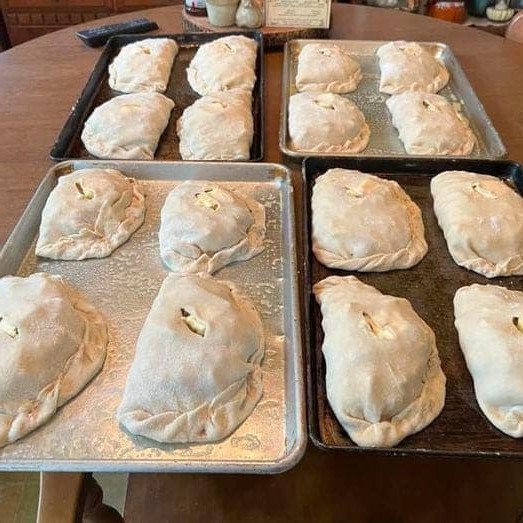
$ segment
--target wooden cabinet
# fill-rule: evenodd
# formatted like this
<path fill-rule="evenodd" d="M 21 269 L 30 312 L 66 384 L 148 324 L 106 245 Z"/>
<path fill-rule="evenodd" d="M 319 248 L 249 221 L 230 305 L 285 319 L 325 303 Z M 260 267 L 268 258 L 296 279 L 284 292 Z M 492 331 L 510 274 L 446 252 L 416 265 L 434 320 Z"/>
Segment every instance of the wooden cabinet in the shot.
<path fill-rule="evenodd" d="M 0 0 L 0 4 L 7 29 L 12 45 L 16 45 L 41 35 L 72 25 L 113 15 L 118 13 L 169 5 L 182 4 L 183 0 L 49 0 Z"/>

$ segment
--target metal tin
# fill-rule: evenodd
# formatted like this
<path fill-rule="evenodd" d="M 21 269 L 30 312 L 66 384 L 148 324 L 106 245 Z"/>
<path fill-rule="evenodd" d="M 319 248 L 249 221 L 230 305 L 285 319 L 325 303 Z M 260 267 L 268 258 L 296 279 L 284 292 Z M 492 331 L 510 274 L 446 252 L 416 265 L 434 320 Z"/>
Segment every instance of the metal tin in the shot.
<path fill-rule="evenodd" d="M 371 452 L 392 455 L 433 455 L 499 457 L 523 457 L 521 442 L 497 430 L 482 414 L 475 397 L 473 383 L 460 348 L 457 332 L 454 326 L 453 296 L 458 288 L 475 283 L 489 283 L 519 290 L 523 289 L 523 276 L 488 279 L 455 264 L 448 251 L 447 245 L 434 213 L 430 185 L 431 178 L 444 170 L 465 170 L 502 177 L 523 195 L 523 173 L 520 164 L 507 161 L 449 160 L 412 160 L 408 162 L 392 159 L 371 160 L 357 159 L 311 159 L 304 162 L 308 216 L 307 220 L 309 235 L 311 228 L 310 200 L 314 180 L 330 168 L 338 167 L 358 170 L 396 180 L 421 209 L 429 248 L 427 255 L 420 263 L 411 269 L 377 273 L 349 272 L 327 268 L 316 260 L 309 245 L 309 282 L 308 333 L 307 348 L 309 431 L 312 441 L 320 448 L 342 450 L 349 452 Z M 425 429 L 408 437 L 394 448 L 362 448 L 355 445 L 341 427 L 327 401 L 325 383 L 325 364 L 322 353 L 323 333 L 321 326 L 321 311 L 311 292 L 311 285 L 333 274 L 340 275 L 353 274 L 362 281 L 375 287 L 384 293 L 407 298 L 420 316 L 434 330 L 443 370 L 447 378 L 445 405 L 441 414 Z"/>
<path fill-rule="evenodd" d="M 304 386 L 296 262 L 293 187 L 289 170 L 277 164 L 234 163 L 94 161 L 76 160 L 59 164 L 49 171 L 0 254 L 0 276 L 8 274 L 27 275 L 39 271 L 61 274 L 96 304 L 109 322 L 110 340 L 104 368 L 82 392 L 61 408 L 50 421 L 19 441 L 0 449 L 0 470 L 116 471 L 279 473 L 295 465 L 304 453 L 306 442 Z M 215 274 L 218 278 L 233 281 L 252 299 L 261 315 L 267 340 L 263 364 L 264 395 L 250 416 L 231 436 L 217 443 L 188 445 L 162 444 L 129 434 L 120 427 L 115 418 L 115 411 L 120 402 L 128 371 L 134 356 L 136 341 L 146 316 L 163 280 L 168 273 L 159 256 L 158 235 L 160 211 L 167 193 L 180 182 L 187 179 L 210 180 L 241 191 L 263 203 L 266 210 L 267 233 L 264 251 L 250 260 L 229 265 Z M 37 258 L 34 254 L 34 241 L 38 231 L 41 212 L 58 176 L 84 167 L 114 168 L 137 179 L 146 194 L 146 221 L 127 242 L 106 258 L 80 261 L 59 261 Z"/>
<path fill-rule="evenodd" d="M 168 125 L 161 137 L 154 157 L 157 161 L 180 160 L 179 141 L 176 131 L 176 122 L 186 108 L 194 103 L 200 96 L 192 90 L 187 80 L 186 69 L 200 46 L 225 35 L 218 33 L 186 33 L 188 34 L 124 35 L 112 37 L 107 43 L 87 83 L 75 104 L 50 153 L 51 159 L 57 161 L 76 158 L 95 159 L 85 148 L 80 137 L 86 119 L 95 108 L 121 93 L 110 88 L 108 84 L 108 67 L 123 46 L 140 40 L 152 38 L 172 38 L 178 43 L 179 51 L 174 61 L 167 90 L 164 94 L 175 102 Z M 263 112 L 263 35 L 259 32 L 245 32 L 235 31 L 226 35 L 240 34 L 253 39 L 259 44 L 255 69 L 257 78 L 253 91 L 253 116 L 254 130 L 253 141 L 250 152 L 250 161 L 262 161 L 264 152 Z"/>
<path fill-rule="evenodd" d="M 376 50 L 387 41 L 368 41 L 330 40 L 329 43 L 335 44 L 346 50 L 361 64 L 363 77 L 358 87 L 354 92 L 344 95 L 355 103 L 364 114 L 371 131 L 370 141 L 366 149 L 358 154 L 350 153 L 346 154 L 297 150 L 292 148 L 287 128 L 289 98 L 297 92 L 295 85 L 298 56 L 303 46 L 309 43 L 326 42 L 321 40 L 294 40 L 286 44 L 284 52 L 284 64 L 282 86 L 282 106 L 280 124 L 280 148 L 286 155 L 294 157 L 364 157 L 427 158 L 431 156 L 407 154 L 395 128 L 392 124 L 392 118 L 385 104 L 389 95 L 379 92 L 380 69 Z M 496 159 L 506 156 L 506 150 L 497 132 L 452 51 L 447 45 L 440 43 L 420 42 L 420 44 L 445 64 L 450 74 L 449 84 L 438 93 L 452 102 L 460 105 L 460 110 L 466 117 L 477 139 L 477 144 L 469 157 L 476 158 Z"/>

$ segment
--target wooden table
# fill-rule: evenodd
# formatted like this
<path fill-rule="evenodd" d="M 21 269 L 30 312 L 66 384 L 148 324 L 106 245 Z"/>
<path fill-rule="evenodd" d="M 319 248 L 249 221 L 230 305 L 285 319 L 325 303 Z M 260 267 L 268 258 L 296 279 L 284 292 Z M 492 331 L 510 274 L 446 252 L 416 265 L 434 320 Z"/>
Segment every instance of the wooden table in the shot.
<path fill-rule="evenodd" d="M 440 459 L 386 458 L 375 455 L 344 455 L 321 452 L 309 446 L 303 461 L 290 472 L 279 476 L 246 476 L 134 474 L 130 477 L 125 521 L 234 522 L 344 521 L 371 522 L 514 522 L 523 516 L 523 462 L 507 461 Z M 42 37 L 0 54 L 0 241 L 4 242 L 44 174 L 52 164 L 48 159 L 48 152 L 101 51 L 84 47 L 74 36 L 75 27 Z M 452 47 L 503 140 L 511 159 L 523 162 L 523 46 L 481 31 L 402 12 L 351 5 L 333 4 L 332 38 L 385 40 L 404 39 L 445 42 Z M 265 160 L 273 162 L 285 162 L 278 148 L 278 124 L 280 105 L 282 52 L 269 52 L 266 56 L 266 101 Z M 156 21 L 163 32 L 181 32 L 181 7 L 169 7 L 113 17 L 119 21 L 143 15 Z"/>

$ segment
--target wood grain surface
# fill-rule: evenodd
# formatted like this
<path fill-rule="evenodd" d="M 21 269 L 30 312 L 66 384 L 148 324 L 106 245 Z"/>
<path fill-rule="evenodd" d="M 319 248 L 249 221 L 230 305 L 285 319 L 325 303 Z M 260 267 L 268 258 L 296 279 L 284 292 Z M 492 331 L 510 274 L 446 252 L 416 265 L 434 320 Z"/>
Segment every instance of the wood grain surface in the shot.
<path fill-rule="evenodd" d="M 128 522 L 158 521 L 203 522 L 288 522 L 292 521 L 331 522 L 519 522 L 523 513 L 523 462 L 509 460 L 385 458 L 372 455 L 348 455 L 320 451 L 310 446 L 302 462 L 290 472 L 279 476 L 246 476 L 134 474 L 130 476 L 125 517 Z M 84 47 L 73 35 L 78 26 L 42 37 L 0 54 L 0 242 L 4 242 L 44 174 L 51 165 L 48 153 L 101 51 Z M 403 39 L 445 42 L 452 47 L 505 144 L 511 159 L 523 162 L 523 46 L 478 30 L 398 11 L 334 3 L 331 37 L 351 39 Z M 282 52 L 268 52 L 265 58 L 266 82 L 265 129 L 266 161 L 286 163 L 299 171 L 299 165 L 285 161 L 278 149 L 278 128 L 280 109 Z M 181 8 L 174 6 L 114 17 L 104 23 L 145 16 L 158 22 L 161 32 L 181 32 Z"/>

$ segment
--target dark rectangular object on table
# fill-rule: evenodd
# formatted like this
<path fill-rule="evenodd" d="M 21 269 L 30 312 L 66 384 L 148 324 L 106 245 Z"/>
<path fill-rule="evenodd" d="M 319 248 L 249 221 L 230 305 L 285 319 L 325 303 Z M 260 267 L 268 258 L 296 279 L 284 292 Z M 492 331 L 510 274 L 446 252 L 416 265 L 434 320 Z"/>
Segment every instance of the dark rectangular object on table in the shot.
<path fill-rule="evenodd" d="M 430 182 L 433 176 L 447 170 L 464 170 L 493 175 L 504 179 L 523 196 L 523 173 L 521 165 L 508 161 L 463 160 L 453 159 L 430 160 L 414 159 L 409 161 L 394 159 L 307 158 L 303 166 L 305 207 L 308 238 L 305 259 L 308 265 L 306 303 L 307 309 L 307 360 L 309 433 L 314 444 L 320 448 L 342 450 L 350 452 L 376 452 L 388 455 L 429 455 L 495 457 L 523 457 L 521 442 L 497 430 L 482 413 L 475 398 L 472 379 L 468 371 L 459 345 L 457 332 L 454 326 L 453 298 L 457 288 L 475 283 L 500 285 L 515 290 L 523 290 L 523 276 L 493 278 L 489 279 L 459 266 L 452 260 L 442 231 L 439 227 L 433 209 L 433 201 L 430 191 Z M 328 276 L 349 274 L 387 294 L 407 298 L 421 318 L 434 330 L 442 367 L 447 379 L 445 407 L 439 417 L 423 430 L 406 438 L 394 448 L 364 448 L 356 446 L 344 431 L 334 415 L 326 397 L 325 362 L 322 354 L 323 332 L 321 325 L 321 311 L 312 293 L 312 285 Z M 316 260 L 311 250 L 311 196 L 315 179 L 331 168 L 354 169 L 397 181 L 422 211 L 426 239 L 429 247 L 428 253 L 419 264 L 409 269 L 378 273 L 353 272 L 329 269 Z"/>
<path fill-rule="evenodd" d="M 102 46 L 113 36 L 131 34 L 145 33 L 159 28 L 157 24 L 145 18 L 140 18 L 117 24 L 104 25 L 76 32 L 76 36 L 82 40 L 87 45 L 94 48 Z"/>
<path fill-rule="evenodd" d="M 123 94 L 110 88 L 108 84 L 108 67 L 123 46 L 148 38 L 173 38 L 180 47 L 174 62 L 168 87 L 164 94 L 175 102 L 175 107 L 171 113 L 168 125 L 161 137 L 154 157 L 154 161 L 180 160 L 179 141 L 176 132 L 176 122 L 186 108 L 195 102 L 200 96 L 192 90 L 187 80 L 186 69 L 198 49 L 201 45 L 229 35 L 242 35 L 254 39 L 258 44 L 258 50 L 255 70 L 257 79 L 253 91 L 253 116 L 254 128 L 253 141 L 250 152 L 250 161 L 261 161 L 264 153 L 263 110 L 263 36 L 260 32 L 238 32 L 225 33 L 166 34 L 144 35 L 125 35 L 113 37 L 107 43 L 84 89 L 72 109 L 50 153 L 51 159 L 57 161 L 74 158 L 89 159 L 97 159 L 86 150 L 80 138 L 85 121 L 94 109 L 114 97 Z"/>

